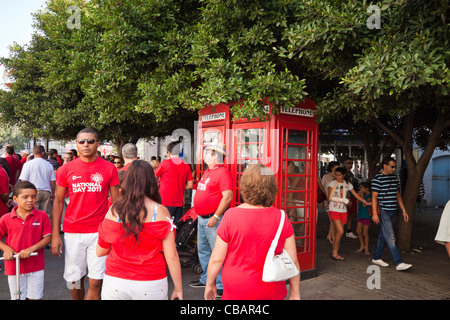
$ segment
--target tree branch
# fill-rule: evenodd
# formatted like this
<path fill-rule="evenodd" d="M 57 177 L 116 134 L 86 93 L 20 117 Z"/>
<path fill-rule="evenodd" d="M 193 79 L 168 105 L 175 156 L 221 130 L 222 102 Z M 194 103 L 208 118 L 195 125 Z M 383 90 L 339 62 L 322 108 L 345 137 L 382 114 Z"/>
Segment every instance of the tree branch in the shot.
<path fill-rule="evenodd" d="M 403 139 L 393 131 L 388 128 L 384 123 L 377 118 L 373 117 L 371 119 L 372 123 L 373 122 L 379 127 L 383 130 L 396 141 L 397 141 L 398 144 L 403 147 L 405 144 L 405 143 L 404 139 Z"/>

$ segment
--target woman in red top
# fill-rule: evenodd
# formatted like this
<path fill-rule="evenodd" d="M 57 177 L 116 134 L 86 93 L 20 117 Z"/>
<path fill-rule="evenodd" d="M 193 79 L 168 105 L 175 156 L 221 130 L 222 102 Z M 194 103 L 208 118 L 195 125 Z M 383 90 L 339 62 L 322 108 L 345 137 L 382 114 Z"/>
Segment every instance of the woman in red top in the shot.
<path fill-rule="evenodd" d="M 269 168 L 257 163 L 247 168 L 242 175 L 240 186 L 244 203 L 237 207 L 227 210 L 217 231 L 216 243 L 209 262 L 207 274 L 207 281 L 205 291 L 205 299 L 216 299 L 216 292 L 215 279 L 222 265 L 223 295 L 221 300 L 282 300 L 287 296 L 286 281 L 274 282 L 262 282 L 262 276 L 265 259 L 272 241 L 277 231 L 280 221 L 280 210 L 272 206 L 277 194 L 277 185 L 273 173 Z M 280 254 L 284 247 L 300 271 L 292 226 L 286 217 L 275 253 Z M 300 299 L 300 275 L 289 279 L 290 287 L 289 300 Z"/>
<path fill-rule="evenodd" d="M 105 276 L 102 289 L 102 300 L 136 299 L 145 300 L 167 300 L 168 295 L 167 266 L 174 284 L 174 290 L 170 298 L 183 300 L 180 262 L 175 244 L 175 233 L 173 224 L 168 211 L 164 206 L 158 205 L 161 201 L 153 169 L 147 162 L 140 160 L 135 160 L 130 165 L 121 187 L 121 194 L 118 199 L 111 207 L 99 228 L 99 235 L 97 249 L 97 256 L 107 255 Z"/>

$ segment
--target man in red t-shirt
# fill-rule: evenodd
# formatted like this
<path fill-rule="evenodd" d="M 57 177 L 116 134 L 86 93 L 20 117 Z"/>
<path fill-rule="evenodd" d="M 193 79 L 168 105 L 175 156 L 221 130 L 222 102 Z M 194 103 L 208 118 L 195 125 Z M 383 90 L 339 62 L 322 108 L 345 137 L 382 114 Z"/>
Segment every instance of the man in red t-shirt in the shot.
<path fill-rule="evenodd" d="M 186 189 L 192 189 L 193 183 L 192 173 L 189 165 L 185 163 L 179 158 L 180 150 L 180 141 L 173 141 L 167 146 L 167 150 L 169 159 L 163 161 L 158 167 L 155 172 L 155 176 L 160 179 L 160 192 L 162 204 L 167 207 L 175 223 L 181 218 L 184 201 L 184 193 Z"/>
<path fill-rule="evenodd" d="M 129 166 L 131 162 L 138 159 L 138 150 L 136 146 L 132 143 L 126 143 L 122 148 L 122 156 L 124 160 L 124 166 L 118 170 L 122 171 L 126 171 Z"/>
<path fill-rule="evenodd" d="M 8 163 L 9 168 L 10 172 L 10 183 L 14 186 L 19 176 L 21 168 L 21 164 L 20 161 L 14 152 L 14 148 L 11 146 L 7 146 L 5 149 L 5 158 Z"/>
<path fill-rule="evenodd" d="M 7 173 L 1 166 L 0 169 L 0 217 L 1 217 L 9 212 L 9 210 L 6 204 L 8 203 L 9 199 L 9 178 Z"/>
<path fill-rule="evenodd" d="M 194 205 L 195 211 L 198 216 L 197 239 L 198 255 L 203 272 L 199 280 L 190 283 L 190 287 L 205 287 L 208 263 L 212 252 L 214 248 L 217 232 L 221 217 L 227 209 L 232 199 L 232 194 L 233 180 L 231 174 L 223 164 L 223 158 L 227 155 L 225 149 L 225 145 L 219 142 L 208 145 L 204 148 L 205 152 L 204 161 L 208 167 L 198 184 L 194 199 Z M 223 291 L 221 271 L 216 280 L 216 284 L 218 295 Z"/>
<path fill-rule="evenodd" d="M 79 158 L 63 165 L 58 173 L 57 186 L 52 215 L 53 234 L 51 248 L 53 254 L 59 257 L 62 252 L 62 243 L 60 235 L 60 225 L 66 191 L 68 189 L 70 202 L 65 213 L 63 224 L 65 251 L 65 264 L 64 277 L 68 284 L 72 283 L 71 292 L 73 300 L 80 300 L 84 298 L 84 279 L 88 268 L 89 288 L 86 295 L 87 300 L 100 299 L 101 295 L 102 280 L 104 275 L 106 257 L 98 258 L 95 252 L 98 236 L 98 227 L 103 220 L 108 210 L 108 193 L 111 193 L 112 203 L 116 200 L 119 191 L 118 186 L 119 182 L 117 170 L 113 164 L 97 156 L 97 150 L 99 146 L 98 133 L 92 129 L 86 128 L 79 132 L 76 140 Z"/>

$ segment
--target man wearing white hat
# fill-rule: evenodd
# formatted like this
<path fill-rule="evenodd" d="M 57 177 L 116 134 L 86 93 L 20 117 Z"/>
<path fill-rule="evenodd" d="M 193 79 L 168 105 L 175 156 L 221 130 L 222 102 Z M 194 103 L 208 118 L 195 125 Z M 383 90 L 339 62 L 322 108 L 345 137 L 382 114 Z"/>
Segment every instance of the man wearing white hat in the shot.
<path fill-rule="evenodd" d="M 195 211 L 198 216 L 197 242 L 199 259 L 203 272 L 199 280 L 190 283 L 190 287 L 205 287 L 208 263 L 212 252 L 214 248 L 217 231 L 223 213 L 227 210 L 232 198 L 232 192 L 233 180 L 231 174 L 223 164 L 223 158 L 227 156 L 224 143 L 214 142 L 204 148 L 204 161 L 208 167 L 198 184 L 194 199 L 194 205 Z M 221 271 L 216 280 L 216 285 L 219 297 L 223 291 Z"/>

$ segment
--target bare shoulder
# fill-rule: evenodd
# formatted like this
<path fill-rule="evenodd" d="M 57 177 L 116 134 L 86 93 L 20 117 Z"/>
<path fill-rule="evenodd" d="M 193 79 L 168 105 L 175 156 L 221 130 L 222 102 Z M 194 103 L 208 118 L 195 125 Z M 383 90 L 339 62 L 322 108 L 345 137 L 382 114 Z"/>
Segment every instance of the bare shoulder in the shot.
<path fill-rule="evenodd" d="M 155 208 L 156 208 L 156 216 L 155 221 L 166 221 L 168 217 L 169 218 L 170 218 L 170 214 L 167 208 L 161 204 L 155 202 L 150 199 L 146 198 L 147 217 L 146 222 L 148 222 L 152 221 Z"/>
<path fill-rule="evenodd" d="M 118 217 L 117 214 L 112 212 L 111 207 L 108 210 L 107 215 L 106 213 L 105 219 L 107 219 L 117 221 Z"/>
<path fill-rule="evenodd" d="M 157 213 L 155 221 L 167 221 L 167 219 L 171 219 L 171 218 L 170 214 L 168 210 L 164 205 L 160 204 L 159 204 L 157 209 Z"/>

